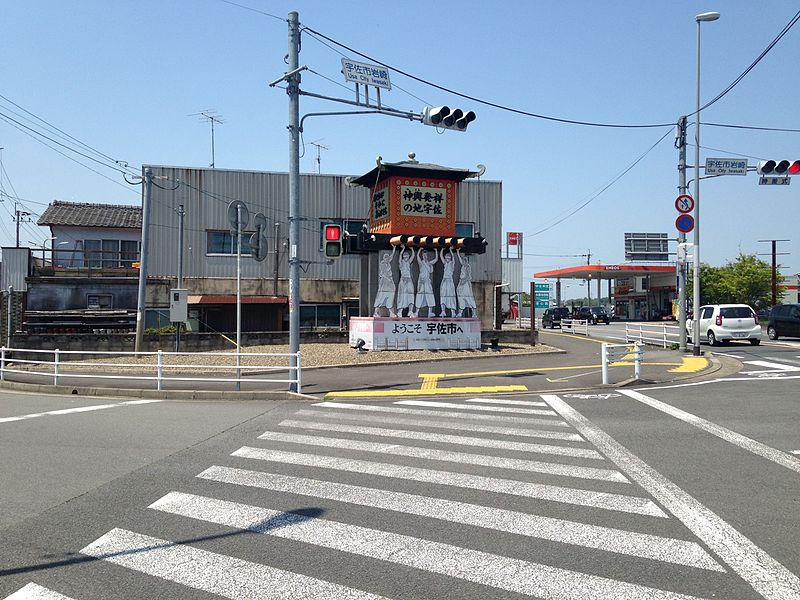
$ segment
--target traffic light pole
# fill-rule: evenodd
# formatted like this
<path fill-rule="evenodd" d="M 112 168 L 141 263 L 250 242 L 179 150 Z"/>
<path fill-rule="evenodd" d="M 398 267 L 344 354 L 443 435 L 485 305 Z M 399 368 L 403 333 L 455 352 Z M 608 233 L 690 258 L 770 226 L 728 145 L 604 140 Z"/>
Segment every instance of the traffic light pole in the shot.
<path fill-rule="evenodd" d="M 680 255 L 676 263 L 676 280 L 678 289 L 679 319 L 679 350 L 684 353 L 687 349 L 686 312 L 686 263 L 684 254 L 684 260 L 680 260 Z M 679 152 L 678 172 L 679 176 L 679 195 L 687 195 L 686 170 L 686 133 L 687 117 L 683 116 L 678 119 L 676 145 Z M 678 239 L 679 244 L 687 242 L 685 232 L 679 232 Z"/>

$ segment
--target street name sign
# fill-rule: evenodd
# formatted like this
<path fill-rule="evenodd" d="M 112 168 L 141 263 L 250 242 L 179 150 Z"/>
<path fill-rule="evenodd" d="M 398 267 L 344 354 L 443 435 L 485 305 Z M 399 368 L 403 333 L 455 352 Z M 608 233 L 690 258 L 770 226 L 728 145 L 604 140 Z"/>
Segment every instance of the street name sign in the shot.
<path fill-rule="evenodd" d="M 388 68 L 377 65 L 362 63 L 343 58 L 341 61 L 342 65 L 342 73 L 347 81 L 381 88 L 391 90 L 391 86 Z"/>
<path fill-rule="evenodd" d="M 740 159 L 706 158 L 705 176 L 730 175 L 738 175 L 743 176 L 747 174 L 747 159 Z"/>

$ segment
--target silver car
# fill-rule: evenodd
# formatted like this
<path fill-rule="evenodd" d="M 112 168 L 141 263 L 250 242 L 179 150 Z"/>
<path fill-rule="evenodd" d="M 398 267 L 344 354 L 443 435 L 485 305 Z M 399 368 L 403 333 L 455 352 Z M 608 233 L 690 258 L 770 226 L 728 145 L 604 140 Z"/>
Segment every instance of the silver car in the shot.
<path fill-rule="evenodd" d="M 743 304 L 718 304 L 701 306 L 699 314 L 699 332 L 701 341 L 705 338 L 709 345 L 713 346 L 719 343 L 727 343 L 733 340 L 747 340 L 753 345 L 759 345 L 762 337 L 762 329 L 755 311 L 750 306 Z M 688 336 L 692 337 L 693 320 L 687 322 Z"/>

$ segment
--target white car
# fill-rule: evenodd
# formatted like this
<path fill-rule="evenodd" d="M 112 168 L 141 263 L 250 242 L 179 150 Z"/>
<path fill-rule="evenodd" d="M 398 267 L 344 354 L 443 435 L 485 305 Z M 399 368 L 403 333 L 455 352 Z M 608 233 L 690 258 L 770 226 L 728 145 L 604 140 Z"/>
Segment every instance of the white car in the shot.
<path fill-rule="evenodd" d="M 762 337 L 762 329 L 755 311 L 750 306 L 743 304 L 718 304 L 701 306 L 699 314 L 699 332 L 701 341 L 705 338 L 709 345 L 713 346 L 720 342 L 727 343 L 732 340 L 747 340 L 753 345 L 759 345 Z M 689 338 L 692 339 L 693 320 L 687 320 L 687 330 Z"/>

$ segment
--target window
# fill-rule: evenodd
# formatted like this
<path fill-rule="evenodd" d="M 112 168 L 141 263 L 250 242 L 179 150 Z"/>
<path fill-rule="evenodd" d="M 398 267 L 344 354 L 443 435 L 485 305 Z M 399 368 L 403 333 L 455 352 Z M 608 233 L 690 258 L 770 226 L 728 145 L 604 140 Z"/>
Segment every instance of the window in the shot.
<path fill-rule="evenodd" d="M 103 267 L 118 267 L 120 258 L 119 253 L 119 248 L 120 240 L 115 240 L 103 239 L 101 244 L 102 250 L 101 258 Z"/>
<path fill-rule="evenodd" d="M 752 318 L 753 314 L 752 310 L 748 307 L 727 307 L 721 309 L 720 313 L 722 317 L 727 318 Z"/>
<path fill-rule="evenodd" d="M 321 304 L 317 305 L 311 304 L 304 304 L 300 306 L 300 314 L 299 319 L 301 328 L 339 328 L 341 325 L 341 307 L 337 304 Z"/>
<path fill-rule="evenodd" d="M 97 268 L 101 266 L 102 262 L 102 253 L 101 240 L 84 240 L 84 265 L 91 268 Z"/>
<path fill-rule="evenodd" d="M 139 260 L 139 242 L 135 240 L 120 240 L 120 266 L 129 268 L 132 267 L 132 263 Z"/>
<path fill-rule="evenodd" d="M 456 223 L 455 229 L 455 233 L 456 237 L 474 237 L 474 223 Z"/>
<path fill-rule="evenodd" d="M 235 237 L 231 232 L 225 231 L 207 231 L 207 255 L 236 255 Z M 250 246 L 249 242 L 250 238 L 254 232 L 243 232 L 241 236 L 241 251 L 242 255 L 250 256 Z"/>
<path fill-rule="evenodd" d="M 703 319 L 709 319 L 712 317 L 713 311 L 713 307 L 706 307 L 702 310 L 700 318 Z"/>
<path fill-rule="evenodd" d="M 87 297 L 87 309 L 109 309 L 113 308 L 113 296 L 110 294 L 89 294 Z"/>

